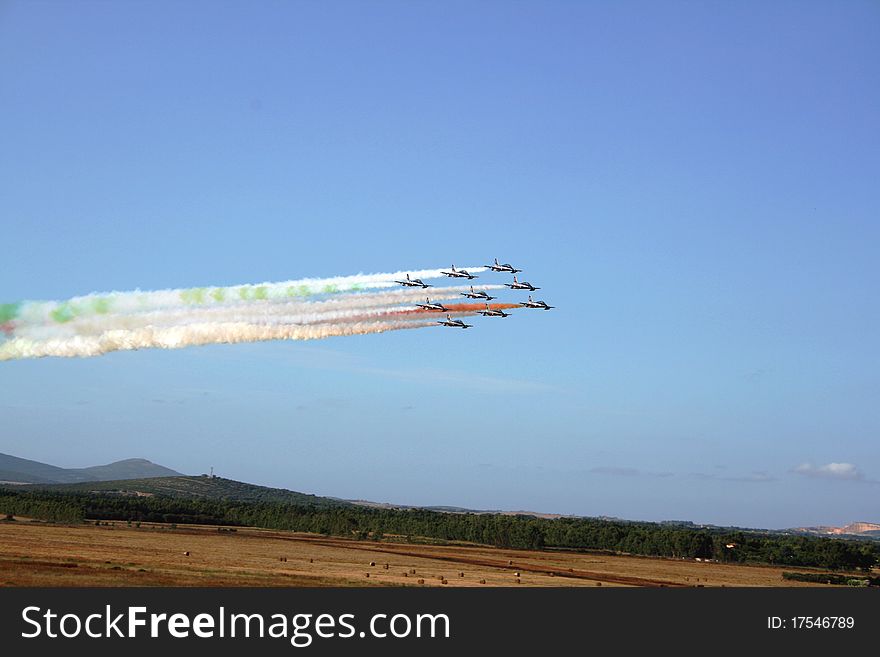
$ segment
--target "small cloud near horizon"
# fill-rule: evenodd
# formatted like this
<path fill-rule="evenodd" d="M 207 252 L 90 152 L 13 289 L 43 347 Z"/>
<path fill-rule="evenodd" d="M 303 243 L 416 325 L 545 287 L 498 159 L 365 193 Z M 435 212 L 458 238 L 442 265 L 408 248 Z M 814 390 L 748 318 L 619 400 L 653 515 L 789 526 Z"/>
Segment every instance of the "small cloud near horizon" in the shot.
<path fill-rule="evenodd" d="M 805 462 L 792 469 L 792 472 L 806 477 L 832 479 L 850 481 L 859 481 L 864 479 L 863 473 L 858 469 L 856 465 L 849 463 L 838 463 L 834 462 L 819 466 L 815 466 L 811 463 Z"/>

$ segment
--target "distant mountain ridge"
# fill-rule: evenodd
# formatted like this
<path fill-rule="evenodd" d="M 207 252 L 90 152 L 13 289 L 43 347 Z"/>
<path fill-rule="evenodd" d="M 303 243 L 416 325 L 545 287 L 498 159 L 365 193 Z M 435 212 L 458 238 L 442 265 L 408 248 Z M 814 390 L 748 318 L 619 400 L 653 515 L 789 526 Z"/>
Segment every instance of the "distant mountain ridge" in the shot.
<path fill-rule="evenodd" d="M 59 484 L 35 484 L 26 488 L 73 493 L 85 493 L 95 495 L 151 497 L 158 496 L 177 499 L 193 500 L 232 501 L 246 503 L 277 503 L 319 508 L 351 507 L 351 503 L 338 499 L 313 495 L 285 489 L 266 487 L 207 475 L 193 476 L 180 475 L 159 477 L 104 481 L 95 481 Z"/>
<path fill-rule="evenodd" d="M 451 513 L 519 516 L 520 515 L 549 519 L 569 517 L 574 519 L 578 516 L 522 510 L 511 511 L 494 509 L 474 509 L 463 507 L 442 505 L 418 506 L 380 502 L 358 499 L 359 500 L 344 500 L 353 505 L 371 508 L 397 510 L 406 510 L 410 509 L 432 511 L 443 513 Z"/>
<path fill-rule="evenodd" d="M 75 483 L 180 476 L 180 473 L 142 458 L 127 459 L 104 465 L 93 466 L 85 468 L 63 468 L 6 454 L 0 453 L 0 481 L 16 483 L 49 484 Z"/>

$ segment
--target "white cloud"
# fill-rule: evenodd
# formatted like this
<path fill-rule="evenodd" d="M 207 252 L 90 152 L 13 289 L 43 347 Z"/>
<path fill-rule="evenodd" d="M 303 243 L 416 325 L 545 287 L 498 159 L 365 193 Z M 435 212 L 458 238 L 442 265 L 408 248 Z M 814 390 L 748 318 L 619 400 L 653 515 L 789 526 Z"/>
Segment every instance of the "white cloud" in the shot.
<path fill-rule="evenodd" d="M 837 463 L 834 462 L 819 466 L 815 466 L 810 463 L 803 463 L 794 468 L 793 472 L 809 477 L 834 479 L 843 480 L 862 480 L 864 477 L 855 465 L 850 463 Z"/>

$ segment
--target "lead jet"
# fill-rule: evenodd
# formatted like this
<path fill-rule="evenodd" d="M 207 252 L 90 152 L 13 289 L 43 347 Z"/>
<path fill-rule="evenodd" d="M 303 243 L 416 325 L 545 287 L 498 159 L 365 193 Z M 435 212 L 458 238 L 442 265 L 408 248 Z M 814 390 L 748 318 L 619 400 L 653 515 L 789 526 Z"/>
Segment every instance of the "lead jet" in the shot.
<path fill-rule="evenodd" d="M 527 308 L 533 308 L 537 309 L 548 310 L 555 307 L 549 306 L 543 301 L 533 301 L 530 295 L 527 302 L 520 302 L 519 305 Z"/>
<path fill-rule="evenodd" d="M 510 314 L 503 311 L 499 309 L 497 310 L 490 309 L 488 302 L 486 305 L 486 310 L 477 311 L 480 315 L 490 317 L 495 317 L 493 316 L 502 317 L 508 317 Z"/>
<path fill-rule="evenodd" d="M 471 274 L 465 270 L 456 270 L 453 263 L 450 271 L 442 271 L 441 273 L 449 277 L 454 278 L 466 278 L 471 280 L 477 278 L 477 276 Z"/>
<path fill-rule="evenodd" d="M 444 326 L 466 329 L 472 327 L 472 325 L 465 324 L 462 320 L 454 320 L 447 314 L 446 320 L 438 321 L 437 323 Z"/>
<path fill-rule="evenodd" d="M 424 283 L 419 279 L 411 279 L 408 273 L 405 281 L 394 281 L 394 282 L 406 287 L 416 287 L 427 288 L 432 286 Z"/>
<path fill-rule="evenodd" d="M 441 303 L 433 303 L 426 297 L 426 304 L 415 304 L 419 307 L 425 310 L 431 311 L 446 312 L 447 308 Z"/>
<path fill-rule="evenodd" d="M 490 265 L 485 265 L 492 271 L 497 272 L 518 273 L 524 270 L 514 268 L 511 264 L 507 263 L 499 264 L 498 260 L 496 257 L 494 260 L 494 264 Z"/>
<path fill-rule="evenodd" d="M 497 297 L 490 296 L 484 291 L 475 292 L 472 285 L 470 288 L 470 292 L 465 292 L 459 293 L 468 298 L 477 299 L 492 300 Z"/>
<path fill-rule="evenodd" d="M 533 286 L 531 283 L 525 282 L 519 282 L 516 276 L 514 275 L 512 284 L 503 284 L 512 289 L 522 289 L 532 291 L 534 291 L 542 288 Z"/>

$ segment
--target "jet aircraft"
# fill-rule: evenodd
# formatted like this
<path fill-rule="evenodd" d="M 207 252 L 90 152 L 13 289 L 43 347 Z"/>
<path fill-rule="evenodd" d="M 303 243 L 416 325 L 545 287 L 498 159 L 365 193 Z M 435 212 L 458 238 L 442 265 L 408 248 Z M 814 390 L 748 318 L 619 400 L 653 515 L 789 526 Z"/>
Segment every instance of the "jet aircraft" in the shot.
<path fill-rule="evenodd" d="M 449 314 L 446 319 L 447 320 L 439 321 L 437 323 L 444 326 L 466 329 L 472 327 L 472 325 L 465 324 L 462 320 L 452 320 Z"/>
<path fill-rule="evenodd" d="M 497 272 L 518 273 L 524 270 L 514 268 L 511 264 L 507 263 L 499 264 L 498 260 L 496 257 L 494 260 L 494 264 L 486 265 L 491 271 Z"/>
<path fill-rule="evenodd" d="M 459 293 L 468 298 L 474 299 L 478 299 L 491 300 L 497 297 L 490 296 L 484 291 L 475 292 L 472 285 L 469 292 L 465 292 Z"/>
<path fill-rule="evenodd" d="M 486 305 L 486 309 L 484 310 L 477 311 L 480 315 L 489 317 L 491 316 L 504 317 L 508 317 L 510 314 L 503 311 L 499 309 L 495 310 L 490 308 L 488 302 Z"/>
<path fill-rule="evenodd" d="M 453 263 L 450 271 L 442 271 L 441 273 L 449 277 L 454 278 L 466 278 L 472 280 L 478 277 L 464 270 L 456 270 Z"/>
<path fill-rule="evenodd" d="M 540 289 L 527 282 L 519 282 L 514 274 L 513 283 L 505 283 L 504 285 L 512 289 L 522 289 L 526 290 L 533 291 Z"/>
<path fill-rule="evenodd" d="M 426 304 L 415 304 L 419 307 L 425 310 L 433 311 L 446 312 L 447 308 L 441 303 L 433 303 L 426 297 Z"/>
<path fill-rule="evenodd" d="M 393 281 L 405 287 L 416 287 L 427 288 L 432 286 L 424 283 L 419 279 L 411 279 L 409 274 L 406 275 L 406 280 L 402 281 Z"/>
<path fill-rule="evenodd" d="M 533 308 L 537 309 L 548 310 L 555 307 L 549 306 L 543 301 L 533 301 L 531 295 L 530 295 L 527 302 L 520 302 L 520 306 L 528 308 Z"/>

